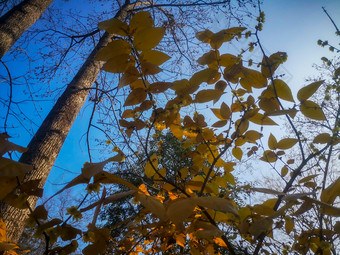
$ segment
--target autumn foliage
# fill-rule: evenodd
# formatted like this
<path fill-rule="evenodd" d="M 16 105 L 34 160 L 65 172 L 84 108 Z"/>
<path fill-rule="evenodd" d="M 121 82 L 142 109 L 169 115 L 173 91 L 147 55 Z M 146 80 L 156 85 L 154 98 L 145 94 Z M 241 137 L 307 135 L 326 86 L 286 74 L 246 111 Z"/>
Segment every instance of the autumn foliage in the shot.
<path fill-rule="evenodd" d="M 186 79 L 171 81 L 161 81 L 163 64 L 171 57 L 156 48 L 166 32 L 164 27 L 156 27 L 150 13 L 142 11 L 133 16 L 128 24 L 116 19 L 110 19 L 99 24 L 99 28 L 118 37 L 98 52 L 97 59 L 104 61 L 103 70 L 121 75 L 118 88 L 129 92 L 124 101 L 125 111 L 120 115 L 119 123 L 124 146 L 114 148 L 115 154 L 105 161 L 97 163 L 85 163 L 81 174 L 71 181 L 55 195 L 77 185 L 86 184 L 86 193 L 100 192 L 100 199 L 92 204 L 71 206 L 66 212 L 74 220 L 81 220 L 83 212 L 92 212 L 93 218 L 84 231 L 60 219 L 50 219 L 43 204 L 31 211 L 29 223 L 37 226 L 37 233 L 52 244 L 59 238 L 66 242 L 64 246 L 50 249 L 48 254 L 70 254 L 78 248 L 79 237 L 85 244 L 82 254 L 111 254 L 149 254 L 170 252 L 175 250 L 195 254 L 272 254 L 272 249 L 281 254 L 292 252 L 330 254 L 340 234 L 340 222 L 335 219 L 340 216 L 340 209 L 336 204 L 340 195 L 340 179 L 335 179 L 322 189 L 317 175 L 309 174 L 311 162 L 339 143 L 338 118 L 333 127 L 328 121 L 321 106 L 310 97 L 323 85 L 323 81 L 315 81 L 303 87 L 294 98 L 289 85 L 274 73 L 287 58 L 286 52 L 277 52 L 267 57 L 263 52 L 263 58 L 256 63 L 242 57 L 254 47 L 262 48 L 258 35 L 264 19 L 264 13 L 260 15 L 255 31 L 248 31 L 243 27 L 234 27 L 214 33 L 207 29 L 196 35 L 200 43 L 210 45 L 211 49 L 196 60 L 205 68 Z M 260 165 L 277 170 L 285 184 L 282 190 L 275 190 L 270 187 L 255 187 L 248 185 L 241 187 L 249 192 L 267 194 L 266 200 L 258 204 L 240 205 L 233 201 L 232 194 L 238 192 L 233 171 L 246 158 L 253 158 Z M 34 183 L 20 183 L 21 176 L 32 169 L 28 166 L 2 157 L 0 163 L 0 198 L 16 208 L 27 208 L 27 196 L 40 196 L 41 192 Z M 112 241 L 109 228 L 102 228 L 97 222 L 100 208 L 128 196 L 133 204 L 141 204 L 144 208 L 139 215 L 130 219 L 124 238 L 118 243 Z M 180 169 L 174 176 L 169 174 L 172 170 L 161 165 L 159 153 L 150 151 L 149 142 L 152 136 L 169 131 L 179 140 L 183 141 L 183 147 L 190 150 L 182 156 L 191 160 L 191 166 Z M 141 156 L 145 158 L 143 185 L 137 186 L 122 178 L 107 171 L 106 166 L 113 164 L 119 165 L 125 160 L 135 160 Z M 293 122 L 297 114 L 329 126 L 330 133 L 318 133 L 310 144 Z M 297 226 L 296 221 L 310 210 L 317 210 L 322 222 L 332 223 L 310 229 Z M 220 46 L 240 38 L 253 40 L 249 48 L 238 55 L 220 52 Z M 280 116 L 285 117 L 292 130 L 288 137 L 264 136 L 268 133 L 268 127 L 278 125 Z M 4 223 L 0 222 L 0 250 L 12 255 L 17 247 L 6 238 Z M 1 155 L 14 150 L 23 152 L 24 148 L 10 143 L 7 136 L 1 135 Z M 208 124 L 207 112 L 193 111 L 188 115 L 186 109 L 195 109 L 198 104 L 214 105 L 210 110 L 216 120 Z M 127 186 L 128 190 L 108 195 L 105 186 L 117 184 Z M 292 158 L 288 152 L 293 148 L 300 154 Z M 290 247 L 275 240 L 292 240 Z M 162 142 L 157 143 L 157 151 L 162 151 Z M 339 72 L 335 79 L 339 82 Z"/>

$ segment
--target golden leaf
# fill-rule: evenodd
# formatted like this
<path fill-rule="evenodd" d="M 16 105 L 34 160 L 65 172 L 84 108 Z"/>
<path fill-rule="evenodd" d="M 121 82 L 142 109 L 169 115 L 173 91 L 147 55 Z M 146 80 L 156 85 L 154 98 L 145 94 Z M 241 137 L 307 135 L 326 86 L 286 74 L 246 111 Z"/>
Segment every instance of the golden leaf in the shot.
<path fill-rule="evenodd" d="M 145 62 L 141 62 L 142 73 L 145 75 L 154 75 L 162 71 L 162 69 L 156 65 L 151 63 Z"/>
<path fill-rule="evenodd" d="M 30 165 L 19 162 L 6 158 L 0 157 L 0 177 L 11 177 L 24 175 L 24 174 L 33 170 L 33 167 Z"/>
<path fill-rule="evenodd" d="M 226 199 L 217 197 L 210 196 L 208 197 L 201 197 L 197 198 L 197 205 L 211 209 L 222 212 L 227 213 L 231 213 L 237 216 L 238 216 L 238 213 L 231 200 Z"/>
<path fill-rule="evenodd" d="M 277 125 L 277 123 L 273 121 L 273 120 L 268 117 L 263 115 L 264 114 L 258 113 L 253 116 L 254 117 L 249 118 L 249 122 L 250 121 L 256 124 L 261 125 Z"/>
<path fill-rule="evenodd" d="M 111 58 L 120 55 L 125 54 L 129 55 L 131 52 L 131 46 L 127 41 L 120 39 L 116 40 L 115 40 L 107 44 L 106 46 L 99 50 L 95 58 L 96 60 L 107 61 Z"/>
<path fill-rule="evenodd" d="M 131 60 L 130 55 L 126 54 L 120 54 L 122 55 L 117 55 L 113 57 L 112 57 L 103 65 L 102 69 L 105 71 L 113 73 L 124 73 L 130 66 L 134 66 L 134 61 Z"/>
<path fill-rule="evenodd" d="M 10 151 L 18 151 L 19 153 L 23 153 L 27 151 L 29 149 L 21 146 L 20 146 L 8 141 L 7 138 L 11 138 L 10 137 L 4 134 L 0 134 L 0 156 L 1 156 Z"/>
<path fill-rule="evenodd" d="M 294 228 L 294 221 L 291 217 L 287 216 L 285 218 L 285 230 L 288 235 Z"/>
<path fill-rule="evenodd" d="M 150 50 L 143 52 L 141 55 L 141 57 L 143 61 L 157 65 L 160 65 L 164 63 L 165 62 L 171 58 L 166 54 L 162 52 L 155 50 Z"/>
<path fill-rule="evenodd" d="M 136 33 L 133 42 L 134 47 L 138 50 L 143 51 L 145 51 L 153 48 L 159 44 L 163 37 L 165 32 L 165 28 L 159 27 L 150 27 L 142 30 Z"/>
<path fill-rule="evenodd" d="M 173 85 L 173 83 L 167 82 L 157 82 L 150 84 L 150 85 L 149 89 L 151 93 L 160 93 L 164 92 Z"/>
<path fill-rule="evenodd" d="M 278 52 L 273 54 L 266 59 L 264 56 L 261 65 L 261 72 L 266 78 L 270 78 L 274 73 L 275 72 L 279 65 L 286 61 L 287 57 L 287 54 L 284 52 Z"/>
<path fill-rule="evenodd" d="M 125 101 L 124 106 L 129 106 L 136 105 L 141 103 L 146 99 L 147 95 L 146 90 L 142 88 L 138 88 L 133 90 L 132 91 L 128 96 Z"/>
<path fill-rule="evenodd" d="M 252 224 L 251 225 L 249 228 L 249 232 L 253 235 L 255 239 L 263 233 L 265 233 L 272 229 L 271 228 L 273 223 L 272 219 L 268 218 L 263 218 L 265 219 L 261 219 Z"/>
<path fill-rule="evenodd" d="M 272 133 L 271 133 L 268 140 L 268 145 L 269 149 L 273 150 L 277 149 L 277 145 L 278 146 L 276 138 L 274 137 Z"/>
<path fill-rule="evenodd" d="M 263 155 L 260 159 L 266 162 L 270 162 L 271 163 L 276 162 L 277 158 L 277 155 L 275 154 L 276 153 L 270 150 L 265 150 L 267 151 L 264 151 Z"/>
<path fill-rule="evenodd" d="M 262 88 L 266 86 L 267 86 L 267 79 L 259 72 L 258 71 L 246 68 L 243 68 L 242 71 L 244 77 L 251 86 L 255 88 Z M 246 87 L 245 89 L 247 89 Z"/>
<path fill-rule="evenodd" d="M 201 41 L 205 43 L 209 43 L 211 39 L 212 35 L 213 37 L 213 32 L 211 32 L 211 31 L 207 29 L 208 30 L 205 30 L 201 32 L 196 33 L 196 38 Z"/>
<path fill-rule="evenodd" d="M 104 30 L 110 34 L 120 35 L 123 36 L 127 36 L 128 26 L 127 24 L 116 18 L 113 18 L 99 23 L 98 26 L 98 27 L 100 30 Z"/>
<path fill-rule="evenodd" d="M 298 141 L 298 139 L 290 138 L 285 138 L 283 139 L 282 139 L 278 142 L 277 147 L 278 149 L 285 150 L 290 148 L 294 146 Z"/>
<path fill-rule="evenodd" d="M 219 65 L 225 67 L 229 68 L 231 67 L 239 61 L 239 59 L 235 56 L 231 54 L 224 54 L 219 57 Z"/>
<path fill-rule="evenodd" d="M 234 147 L 232 150 L 232 155 L 237 159 L 240 161 L 241 161 L 243 153 L 243 151 L 238 147 Z"/>
<path fill-rule="evenodd" d="M 172 220 L 177 227 L 181 228 L 184 220 L 188 218 L 192 213 L 194 209 L 196 206 L 196 200 L 193 198 L 180 198 L 170 202 L 168 206 L 166 211 L 166 215 Z"/>
<path fill-rule="evenodd" d="M 131 18 L 129 28 L 131 33 L 135 33 L 146 28 L 149 28 L 154 26 L 154 21 L 152 18 L 150 13 L 146 11 L 142 11 L 137 13 Z"/>
<path fill-rule="evenodd" d="M 322 191 L 321 196 L 321 198 L 320 196 L 322 202 L 329 203 L 331 204 L 332 203 L 335 201 L 336 197 L 340 196 L 340 179 L 339 177 L 336 181 L 329 185 L 326 189 Z"/>
<path fill-rule="evenodd" d="M 304 101 L 306 100 L 313 95 L 322 84 L 323 84 L 324 80 L 319 81 L 315 82 L 314 82 L 300 89 L 297 94 L 297 97 L 299 101 Z"/>
<path fill-rule="evenodd" d="M 290 88 L 283 80 L 279 79 L 275 79 L 274 82 L 276 92 L 278 97 L 282 99 L 287 101 L 294 102 L 293 96 Z M 270 86 L 273 87 L 273 84 Z"/>
<path fill-rule="evenodd" d="M 211 126 L 214 127 L 219 128 L 225 126 L 228 122 L 228 120 L 221 120 L 216 122 Z"/>
<path fill-rule="evenodd" d="M 156 173 L 155 169 L 156 171 L 158 168 L 158 160 L 157 155 L 158 154 L 154 153 L 147 162 L 146 166 L 145 167 L 145 175 L 149 178 L 150 178 L 156 174 Z"/>
<path fill-rule="evenodd" d="M 134 185 L 127 181 L 119 177 L 105 171 L 103 171 L 94 176 L 94 183 L 111 184 L 115 183 L 118 184 L 122 184 L 129 188 L 133 190 L 138 190 L 138 188 Z"/>
<path fill-rule="evenodd" d="M 205 69 L 195 73 L 190 79 L 189 81 L 192 86 L 196 86 L 201 84 L 201 83 L 205 82 L 209 84 L 213 84 L 214 83 L 220 79 L 221 75 L 218 70 L 217 70 L 209 68 Z"/>
<path fill-rule="evenodd" d="M 221 80 L 219 81 L 215 84 L 215 89 L 217 90 L 224 91 L 226 89 L 227 85 L 228 84 L 224 81 Z"/>
<path fill-rule="evenodd" d="M 146 194 L 137 193 L 135 196 L 137 200 L 141 202 L 141 204 L 153 214 L 157 217 L 162 220 L 166 219 L 166 211 L 164 206 L 157 198 L 150 196 L 144 195 Z"/>
<path fill-rule="evenodd" d="M 197 63 L 201 65 L 209 65 L 213 63 L 216 63 L 217 66 L 217 61 L 219 57 L 219 51 L 217 50 L 212 50 L 206 53 L 197 60 Z"/>
<path fill-rule="evenodd" d="M 106 161 L 96 163 L 92 163 L 86 162 L 81 170 L 82 172 L 82 176 L 89 179 L 93 176 L 97 174 L 102 171 L 103 171 L 104 166 L 108 163 L 107 159 Z"/>
<path fill-rule="evenodd" d="M 251 130 L 247 131 L 244 135 L 245 139 L 247 142 L 251 142 L 255 143 L 256 141 L 262 137 L 262 134 L 254 130 Z"/>
<path fill-rule="evenodd" d="M 283 168 L 282 166 L 281 172 L 281 176 L 284 177 L 286 176 L 288 172 L 288 169 L 285 165 Z"/>
<path fill-rule="evenodd" d="M 129 66 L 123 75 L 120 79 L 119 81 L 118 88 L 119 89 L 123 87 L 136 81 L 141 75 L 137 69 L 137 68 L 133 66 Z"/>
<path fill-rule="evenodd" d="M 202 90 L 197 93 L 195 98 L 195 102 L 198 103 L 203 103 L 208 102 L 217 98 L 222 97 L 220 96 L 224 93 L 222 91 L 213 89 L 208 89 L 206 90 Z"/>
<path fill-rule="evenodd" d="M 228 105 L 223 102 L 222 103 L 220 109 L 220 113 L 221 117 L 225 120 L 228 120 L 229 119 L 231 115 L 231 111 Z"/>
<path fill-rule="evenodd" d="M 314 138 L 313 143 L 318 143 L 323 144 L 330 143 L 332 140 L 332 136 L 331 138 L 330 134 L 326 133 L 323 133 L 319 134 Z"/>
<path fill-rule="evenodd" d="M 309 118 L 317 120 L 326 120 L 326 118 L 320 106 L 312 101 L 306 100 L 307 101 L 303 101 L 300 106 L 300 110 L 303 115 Z"/>

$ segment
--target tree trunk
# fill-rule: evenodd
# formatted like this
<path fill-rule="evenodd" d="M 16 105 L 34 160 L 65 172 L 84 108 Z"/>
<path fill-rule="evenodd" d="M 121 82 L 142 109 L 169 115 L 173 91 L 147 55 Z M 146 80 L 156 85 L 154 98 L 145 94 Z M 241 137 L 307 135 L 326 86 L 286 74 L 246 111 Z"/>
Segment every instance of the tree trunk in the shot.
<path fill-rule="evenodd" d="M 26 30 L 34 24 L 53 1 L 54 0 L 25 0 L 13 8 L 0 18 L 0 60 L 7 52 Z"/>
<path fill-rule="evenodd" d="M 81 109 L 88 95 L 90 89 L 97 78 L 102 62 L 94 59 L 97 52 L 111 40 L 111 34 L 105 33 L 71 82 L 56 103 L 32 139 L 28 146 L 28 151 L 23 153 L 19 161 L 33 166 L 33 170 L 25 175 L 24 182 L 31 180 L 42 179 L 39 187 L 43 187 L 51 169 L 65 140 L 68 133 L 74 121 Z M 0 203 L 0 218 L 3 218 L 7 226 L 8 236 L 11 240 L 17 242 L 23 232 L 25 225 L 25 220 L 29 212 L 28 210 L 20 210 L 12 207 L 4 203 Z M 123 20 L 126 16 L 128 11 L 135 7 L 126 3 L 115 17 Z M 29 201 L 31 208 L 34 208 L 39 198 L 30 196 Z"/>

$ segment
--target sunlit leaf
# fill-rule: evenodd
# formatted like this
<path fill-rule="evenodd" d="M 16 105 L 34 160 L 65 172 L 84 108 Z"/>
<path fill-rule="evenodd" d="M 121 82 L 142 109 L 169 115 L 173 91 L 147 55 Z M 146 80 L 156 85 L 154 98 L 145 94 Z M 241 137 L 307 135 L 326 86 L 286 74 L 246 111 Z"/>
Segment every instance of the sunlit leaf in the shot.
<path fill-rule="evenodd" d="M 165 32 L 165 29 L 161 27 L 149 27 L 151 28 L 146 28 L 136 33 L 133 42 L 133 44 L 136 49 L 141 51 L 145 51 L 153 48 L 159 44 L 163 37 Z"/>
<path fill-rule="evenodd" d="M 322 110 L 319 105 L 311 101 L 307 100 L 305 101 L 303 101 L 300 106 L 300 110 L 303 115 L 309 118 L 317 120 L 326 120 L 326 118 Z"/>
<path fill-rule="evenodd" d="M 272 135 L 274 134 L 270 134 L 268 141 L 268 145 L 269 149 L 273 150 L 277 149 L 278 144 L 276 138 Z"/>
<path fill-rule="evenodd" d="M 149 178 L 150 178 L 156 174 L 156 170 L 158 169 L 158 160 L 157 155 L 158 154 L 154 153 L 147 162 L 147 163 L 145 167 L 145 175 Z"/>
<path fill-rule="evenodd" d="M 279 79 L 275 79 L 274 82 L 276 92 L 278 97 L 282 99 L 287 101 L 294 102 L 293 96 L 290 88 L 289 87 L 283 80 Z M 271 85 L 272 87 L 274 86 L 272 85 Z"/>
<path fill-rule="evenodd" d="M 242 148 L 236 147 L 235 146 L 232 150 L 232 155 L 237 159 L 241 161 L 243 153 L 244 152 L 240 149 Z"/>
<path fill-rule="evenodd" d="M 116 56 L 124 54 L 129 55 L 131 52 L 131 46 L 127 41 L 120 39 L 116 40 L 115 40 L 107 44 L 106 46 L 99 50 L 95 58 L 97 60 L 107 61 L 111 58 Z"/>
<path fill-rule="evenodd" d="M 242 71 L 244 77 L 251 86 L 255 88 L 262 88 L 266 86 L 267 86 L 267 79 L 259 72 L 255 70 L 246 68 L 243 68 Z"/>
<path fill-rule="evenodd" d="M 100 30 L 104 30 L 110 34 L 120 35 L 123 36 L 127 36 L 128 26 L 127 24 L 116 18 L 113 18 L 99 23 L 98 26 L 98 27 Z"/>
<path fill-rule="evenodd" d="M 82 172 L 83 177 L 90 179 L 93 176 L 97 174 L 102 171 L 103 171 L 104 166 L 109 162 L 107 161 L 102 161 L 104 162 L 95 163 L 91 163 L 87 162 L 83 165 Z"/>
<path fill-rule="evenodd" d="M 220 211 L 226 213 L 231 213 L 237 216 L 238 216 L 238 213 L 232 202 L 230 200 L 223 198 L 215 197 L 212 196 L 208 197 L 201 197 L 197 198 L 197 205 L 211 209 L 218 211 Z"/>
<path fill-rule="evenodd" d="M 94 183 L 111 184 L 122 184 L 129 188 L 133 190 L 138 190 L 138 188 L 134 185 L 127 181 L 119 177 L 105 171 L 103 171 L 94 176 Z"/>
<path fill-rule="evenodd" d="M 282 139 L 278 142 L 277 147 L 279 149 L 284 150 L 289 149 L 295 145 L 298 141 L 298 139 L 292 138 L 285 138 L 283 139 Z"/>
<path fill-rule="evenodd" d="M 304 101 L 306 100 L 314 94 L 317 90 L 323 83 L 324 81 L 322 80 L 320 81 L 314 82 L 300 89 L 297 94 L 297 97 L 299 101 Z"/>
<path fill-rule="evenodd" d="M 318 143 L 323 144 L 330 143 L 332 140 L 332 138 L 330 134 L 326 133 L 322 133 L 320 134 L 319 134 L 314 138 L 313 143 Z"/>
<path fill-rule="evenodd" d="M 130 94 L 128 96 L 125 101 L 124 106 L 129 106 L 136 105 L 141 103 L 145 100 L 147 96 L 147 92 L 142 88 L 138 88 L 133 90 L 132 90 Z"/>
<path fill-rule="evenodd" d="M 150 50 L 143 52 L 141 55 L 141 57 L 143 61 L 157 65 L 161 65 L 162 64 L 171 58 L 166 54 L 160 51 L 154 50 Z"/>
<path fill-rule="evenodd" d="M 142 11 L 137 13 L 131 18 L 129 26 L 130 32 L 135 33 L 146 28 L 149 28 L 154 26 L 154 21 L 149 12 L 145 11 Z"/>
<path fill-rule="evenodd" d="M 275 72 L 279 65 L 286 61 L 287 57 L 287 54 L 284 52 L 277 52 L 268 57 L 267 60 L 264 56 L 261 65 L 261 72 L 266 78 L 270 78 Z"/>
<path fill-rule="evenodd" d="M 223 93 L 223 92 L 218 90 L 212 89 L 208 89 L 206 90 L 202 90 L 197 93 L 195 98 L 195 102 L 198 103 L 205 103 L 220 97 Z"/>

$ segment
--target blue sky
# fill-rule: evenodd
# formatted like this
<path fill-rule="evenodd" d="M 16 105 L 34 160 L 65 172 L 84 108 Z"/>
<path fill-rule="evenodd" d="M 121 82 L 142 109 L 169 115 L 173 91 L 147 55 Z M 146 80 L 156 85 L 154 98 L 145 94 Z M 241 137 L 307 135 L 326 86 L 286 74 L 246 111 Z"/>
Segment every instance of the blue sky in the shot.
<path fill-rule="evenodd" d="M 316 72 L 311 66 L 315 63 L 321 63 L 320 58 L 323 56 L 329 56 L 330 54 L 327 48 L 322 48 L 316 44 L 318 39 L 328 40 L 335 43 L 338 42 L 334 35 L 335 29 L 320 7 L 324 6 L 337 24 L 340 26 L 340 1 L 336 0 L 329 1 L 303 0 L 296 1 L 292 0 L 268 0 L 263 3 L 262 9 L 266 15 L 266 20 L 263 31 L 260 34 L 261 41 L 268 54 L 280 51 L 284 51 L 288 53 L 288 60 L 284 65 L 284 69 L 288 71 L 289 84 L 293 89 L 293 95 L 301 87 L 307 83 L 303 82 L 305 78 L 312 75 Z M 83 109 L 77 118 L 70 132 L 55 164 L 56 165 L 74 172 L 80 173 L 81 165 L 88 160 L 88 156 L 85 145 L 84 139 L 80 141 L 82 135 L 86 132 L 89 116 L 91 109 L 88 107 Z M 65 183 L 75 176 L 59 168 L 54 167 L 51 172 L 50 176 L 46 185 L 46 189 L 50 195 L 61 188 L 50 183 Z M 16 137 L 12 141 L 24 146 L 28 144 L 30 137 L 26 135 Z M 51 106 L 50 102 L 43 105 L 42 116 L 46 114 Z M 69 4 L 73 5 L 77 5 L 79 1 L 71 0 Z M 68 2 L 61 2 L 58 4 L 67 6 Z M 215 27 L 216 30 L 224 29 L 224 27 Z M 99 134 L 94 131 L 92 138 Z M 2 67 L 0 71 L 5 72 Z M 36 119 L 38 123 L 42 120 Z M 10 67 L 15 70 L 14 66 Z"/>

